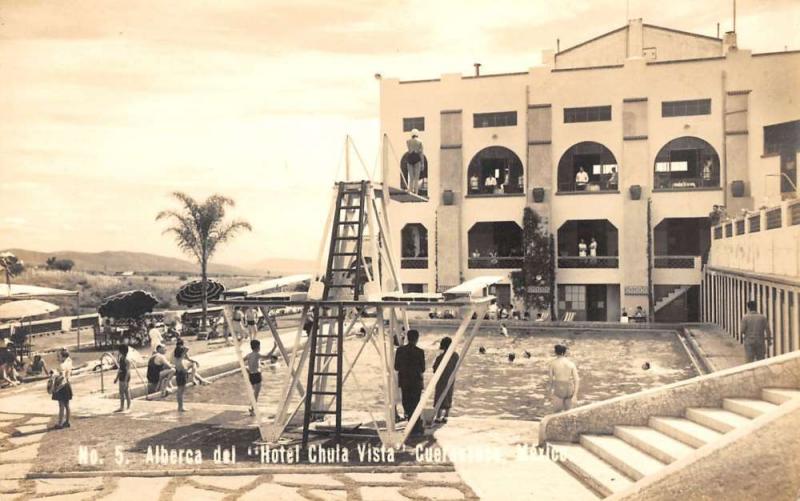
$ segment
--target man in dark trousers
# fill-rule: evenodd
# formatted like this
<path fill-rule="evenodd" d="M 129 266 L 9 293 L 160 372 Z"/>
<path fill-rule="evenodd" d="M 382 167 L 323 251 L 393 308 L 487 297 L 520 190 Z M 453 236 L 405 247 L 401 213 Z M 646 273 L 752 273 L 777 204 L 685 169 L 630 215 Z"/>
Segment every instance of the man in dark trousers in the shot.
<path fill-rule="evenodd" d="M 423 386 L 423 374 L 425 370 L 425 362 L 424 351 L 416 346 L 420 335 L 417 330 L 411 329 L 406 332 L 407 344 L 398 348 L 396 352 L 394 368 L 398 373 L 398 383 L 401 389 L 403 406 L 406 419 L 410 419 L 419 402 Z M 423 428 L 419 419 L 413 430 L 414 433 L 420 433 Z"/>
<path fill-rule="evenodd" d="M 748 301 L 747 306 L 748 311 L 741 321 L 741 333 L 746 354 L 746 362 L 748 363 L 765 359 L 767 345 L 772 343 L 772 339 L 768 320 L 766 316 L 757 312 L 757 305 L 756 301 Z"/>

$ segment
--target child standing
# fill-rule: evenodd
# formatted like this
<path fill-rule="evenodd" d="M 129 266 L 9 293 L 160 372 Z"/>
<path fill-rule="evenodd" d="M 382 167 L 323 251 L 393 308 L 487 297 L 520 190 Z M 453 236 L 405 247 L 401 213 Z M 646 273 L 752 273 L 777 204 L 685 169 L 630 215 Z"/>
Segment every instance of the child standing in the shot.
<path fill-rule="evenodd" d="M 119 345 L 118 351 L 119 353 L 118 368 L 117 375 L 114 381 L 119 383 L 120 408 L 116 412 L 123 412 L 125 409 L 125 403 L 127 400 L 127 409 L 130 410 L 131 402 L 131 398 L 129 384 L 131 378 L 130 373 L 131 364 L 127 357 L 129 349 L 128 345 Z"/>
<path fill-rule="evenodd" d="M 261 388 L 262 378 L 260 363 L 262 359 L 270 358 L 270 355 L 265 356 L 260 354 L 260 341 L 254 339 L 249 343 L 252 351 L 244 357 L 244 360 L 248 374 L 249 381 L 252 387 L 256 403 L 257 402 Z M 254 408 L 250 406 L 249 411 L 251 416 L 255 414 Z"/>
<path fill-rule="evenodd" d="M 186 358 L 187 348 L 183 346 L 178 346 L 175 351 L 175 358 L 174 362 L 175 366 L 175 374 L 177 387 L 176 396 L 178 407 L 178 412 L 185 412 L 184 403 L 184 394 L 188 378 L 188 371 L 186 365 L 187 361 Z"/>

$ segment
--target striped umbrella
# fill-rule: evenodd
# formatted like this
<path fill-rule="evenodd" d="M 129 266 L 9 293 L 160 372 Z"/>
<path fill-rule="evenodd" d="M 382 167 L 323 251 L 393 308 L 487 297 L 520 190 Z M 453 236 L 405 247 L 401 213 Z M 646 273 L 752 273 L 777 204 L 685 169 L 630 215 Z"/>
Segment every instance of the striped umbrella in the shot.
<path fill-rule="evenodd" d="M 181 287 L 176 295 L 176 299 L 179 304 L 186 306 L 194 306 L 202 303 L 202 280 L 196 280 L 185 284 Z M 225 286 L 221 283 L 215 280 L 208 279 L 206 282 L 207 300 L 213 300 L 218 299 L 225 290 Z"/>
<path fill-rule="evenodd" d="M 147 291 L 139 290 L 134 290 L 117 293 L 104 299 L 98 308 L 98 312 L 104 317 L 123 318 L 138 318 L 147 313 L 151 312 L 158 303 L 157 298 Z"/>

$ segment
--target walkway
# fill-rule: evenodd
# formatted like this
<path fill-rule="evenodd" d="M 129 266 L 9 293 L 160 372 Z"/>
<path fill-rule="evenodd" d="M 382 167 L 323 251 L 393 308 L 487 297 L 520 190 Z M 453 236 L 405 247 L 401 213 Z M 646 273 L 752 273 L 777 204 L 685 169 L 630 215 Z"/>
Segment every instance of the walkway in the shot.
<path fill-rule="evenodd" d="M 718 371 L 744 364 L 745 360 L 744 347 L 719 327 L 713 324 L 694 324 L 686 328 L 690 335 L 691 340 L 695 342 L 697 350 L 712 371 Z"/>

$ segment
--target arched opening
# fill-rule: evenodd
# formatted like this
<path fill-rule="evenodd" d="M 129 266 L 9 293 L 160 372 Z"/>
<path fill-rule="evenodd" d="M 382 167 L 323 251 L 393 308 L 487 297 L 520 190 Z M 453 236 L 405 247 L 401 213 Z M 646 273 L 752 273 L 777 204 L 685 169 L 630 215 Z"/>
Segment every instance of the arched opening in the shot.
<path fill-rule="evenodd" d="M 564 223 L 558 230 L 558 268 L 617 268 L 619 251 L 618 242 L 618 229 L 606 219 L 601 220 L 571 220 Z"/>
<path fill-rule="evenodd" d="M 474 224 L 468 231 L 469 268 L 496 268 L 513 269 L 522 267 L 523 253 L 523 234 L 522 229 L 516 222 L 510 221 L 500 222 L 482 222 Z"/>
<path fill-rule="evenodd" d="M 401 231 L 401 239 L 402 243 L 401 250 L 401 268 L 420 269 L 428 268 L 428 233 L 426 228 L 420 223 L 411 223 L 404 226 Z"/>
<path fill-rule="evenodd" d="M 601 143 L 587 141 L 573 145 L 561 157 L 558 167 L 558 192 L 578 192 L 617 191 L 619 184 L 619 170 L 617 162 L 612 152 Z"/>
<path fill-rule="evenodd" d="M 687 136 L 674 139 L 663 146 L 656 156 L 654 167 L 654 185 L 656 189 L 689 189 L 713 187 L 720 187 L 720 167 L 719 156 L 709 143 L 696 137 Z"/>
<path fill-rule="evenodd" d="M 522 163 L 518 156 L 510 149 L 500 146 L 492 146 L 483 149 L 476 154 L 469 163 L 467 175 L 468 194 L 473 195 L 483 194 L 490 195 L 504 195 L 524 192 L 524 181 Z"/>
<path fill-rule="evenodd" d="M 427 197 L 428 193 L 428 163 L 427 158 L 423 153 L 423 165 L 420 174 L 418 189 L 418 194 L 423 197 Z M 408 189 L 407 178 L 408 180 L 408 166 L 407 159 L 408 153 L 405 153 L 401 158 L 400 162 L 402 175 L 400 181 L 401 185 L 401 189 L 406 190 Z"/>

